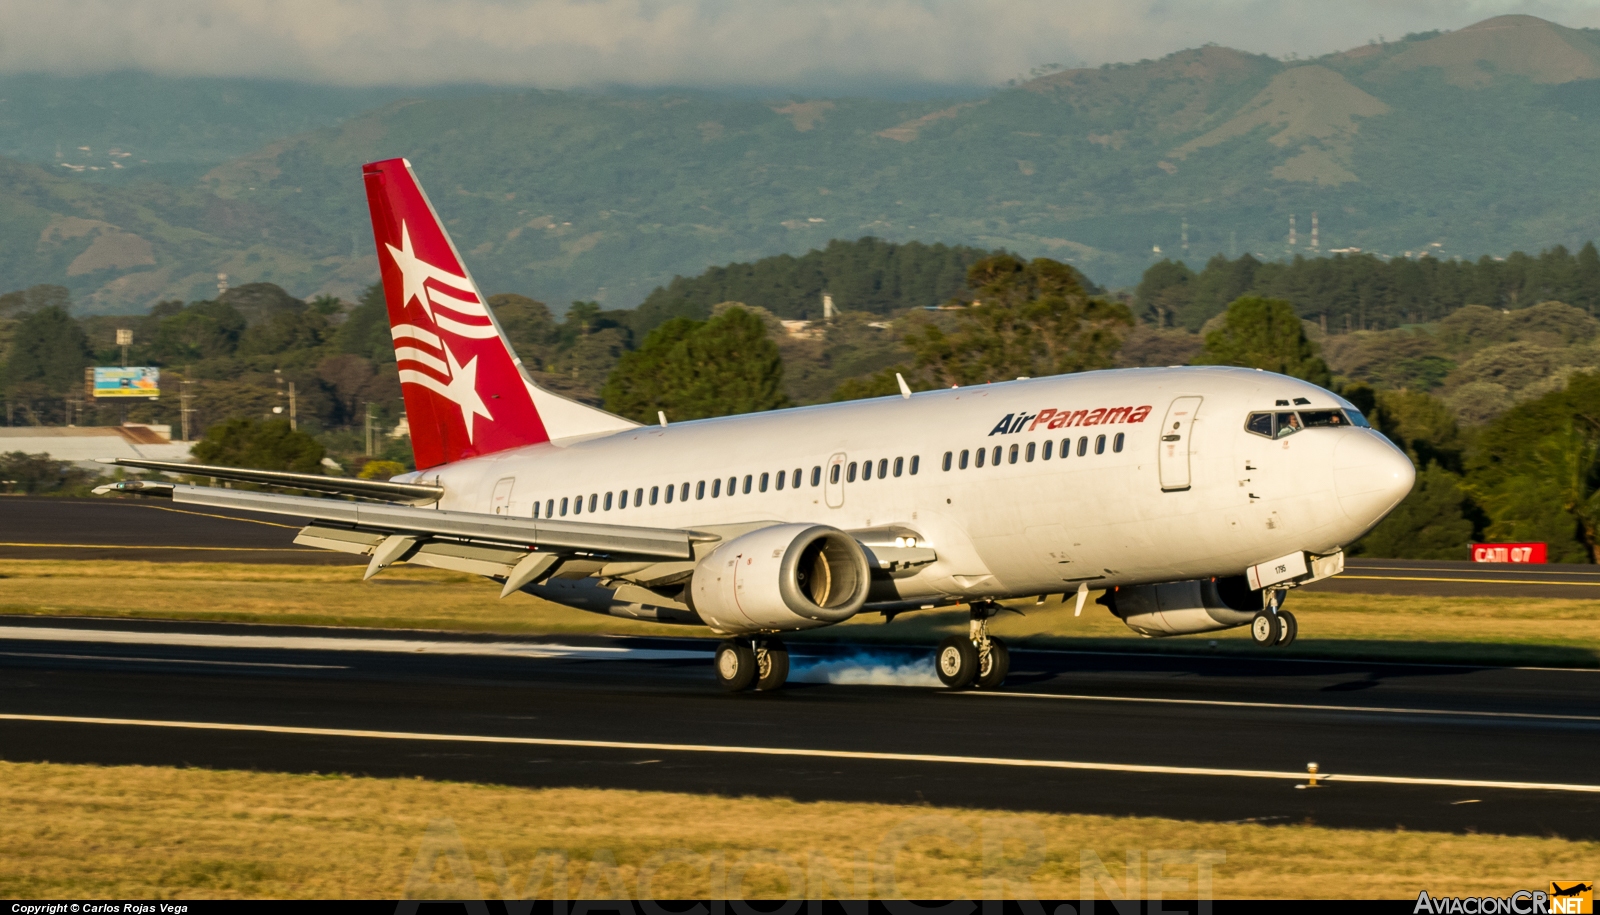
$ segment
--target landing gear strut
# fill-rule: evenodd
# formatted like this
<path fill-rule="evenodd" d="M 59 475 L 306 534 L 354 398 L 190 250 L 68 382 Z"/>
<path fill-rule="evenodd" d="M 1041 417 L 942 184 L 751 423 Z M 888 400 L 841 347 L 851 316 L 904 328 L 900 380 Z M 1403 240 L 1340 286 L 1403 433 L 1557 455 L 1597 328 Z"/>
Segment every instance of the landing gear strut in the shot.
<path fill-rule="evenodd" d="M 774 638 L 727 639 L 718 646 L 714 666 L 719 685 L 731 692 L 743 691 L 752 687 L 760 691 L 768 691 L 780 688 L 785 684 L 789 671 L 789 657 L 783 642 Z"/>
<path fill-rule="evenodd" d="M 972 686 L 987 689 L 997 688 L 1002 684 L 1009 671 L 1009 650 L 1003 641 L 988 634 L 988 620 L 1000 612 L 1002 608 L 993 602 L 984 601 L 971 604 L 968 636 L 950 636 L 939 643 L 936 655 L 936 669 L 941 682 L 953 689 L 962 689 Z"/>

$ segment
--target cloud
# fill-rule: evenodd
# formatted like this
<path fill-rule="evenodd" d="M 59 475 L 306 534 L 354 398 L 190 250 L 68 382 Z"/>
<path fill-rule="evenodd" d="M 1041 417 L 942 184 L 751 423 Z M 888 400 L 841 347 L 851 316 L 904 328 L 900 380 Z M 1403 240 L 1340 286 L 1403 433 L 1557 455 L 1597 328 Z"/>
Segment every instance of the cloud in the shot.
<path fill-rule="evenodd" d="M 429 85 L 464 82 L 557 88 L 615 85 L 846 91 L 888 86 L 998 84 L 1045 63 L 1085 66 L 1155 57 L 1210 41 L 1260 53 L 1314 55 L 1418 31 L 1456 28 L 1502 13 L 1531 13 L 1571 26 L 1600 25 L 1600 0 L 1345 0 L 939 0 L 450 0 L 53 0 L 47 3 L 12 3 L 0 8 L 0 72 L 90 73 L 132 69 L 168 75 L 273 77 L 346 85 Z"/>

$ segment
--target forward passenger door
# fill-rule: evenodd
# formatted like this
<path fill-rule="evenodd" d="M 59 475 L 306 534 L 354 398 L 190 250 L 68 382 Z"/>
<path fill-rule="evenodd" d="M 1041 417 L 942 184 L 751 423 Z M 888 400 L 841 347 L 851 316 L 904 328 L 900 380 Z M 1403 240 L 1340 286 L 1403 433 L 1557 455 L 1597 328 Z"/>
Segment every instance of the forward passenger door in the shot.
<path fill-rule="evenodd" d="M 1162 491 L 1170 492 L 1189 490 L 1191 483 L 1190 460 L 1192 423 L 1203 398 L 1199 396 L 1183 396 L 1175 399 L 1169 407 L 1160 429 L 1159 452 L 1159 472 Z"/>

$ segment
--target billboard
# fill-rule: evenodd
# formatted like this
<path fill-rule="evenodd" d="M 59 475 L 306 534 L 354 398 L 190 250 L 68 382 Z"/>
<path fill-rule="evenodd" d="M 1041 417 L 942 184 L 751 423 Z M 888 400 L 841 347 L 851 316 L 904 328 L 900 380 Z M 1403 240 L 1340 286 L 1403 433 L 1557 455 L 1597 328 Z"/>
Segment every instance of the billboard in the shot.
<path fill-rule="evenodd" d="M 140 398 L 153 400 L 159 398 L 159 369 L 155 367 L 93 367 L 92 372 L 92 396 L 96 398 Z"/>

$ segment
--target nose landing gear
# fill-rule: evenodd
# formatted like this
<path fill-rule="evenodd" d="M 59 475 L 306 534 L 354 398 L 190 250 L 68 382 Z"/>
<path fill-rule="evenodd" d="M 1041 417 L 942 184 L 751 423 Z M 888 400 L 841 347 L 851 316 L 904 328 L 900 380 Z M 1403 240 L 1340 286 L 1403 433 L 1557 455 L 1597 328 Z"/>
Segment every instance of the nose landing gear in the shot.
<path fill-rule="evenodd" d="M 729 639 L 719 645 L 715 656 L 714 667 L 719 685 L 729 692 L 743 691 L 752 687 L 759 691 L 772 691 L 785 685 L 789 671 L 789 657 L 783 642 L 775 638 L 756 638 L 752 639 Z"/>
<path fill-rule="evenodd" d="M 1256 614 L 1250 623 L 1250 632 L 1252 640 L 1258 647 L 1287 647 L 1295 640 L 1297 633 L 1297 621 L 1291 612 L 1279 609 L 1283 601 L 1283 592 L 1275 591 L 1270 594 L 1266 608 Z"/>
<path fill-rule="evenodd" d="M 1003 641 L 988 634 L 988 620 L 1000 612 L 1002 608 L 994 602 L 973 602 L 970 609 L 969 633 L 965 636 L 950 636 L 939 643 L 935 658 L 936 671 L 942 683 L 953 689 L 962 689 L 974 686 L 986 689 L 998 688 L 1009 673 L 1009 650 Z"/>

